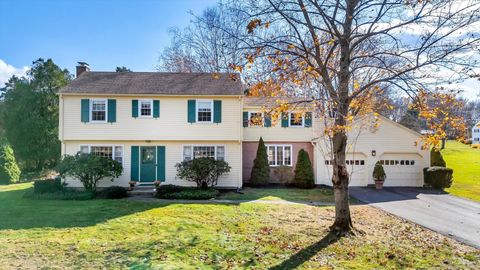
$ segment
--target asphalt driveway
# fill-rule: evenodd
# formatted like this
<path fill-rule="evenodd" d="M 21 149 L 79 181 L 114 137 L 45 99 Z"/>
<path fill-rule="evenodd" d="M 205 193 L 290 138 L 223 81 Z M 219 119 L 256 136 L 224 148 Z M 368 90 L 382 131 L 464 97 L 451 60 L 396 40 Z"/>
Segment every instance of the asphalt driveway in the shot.
<path fill-rule="evenodd" d="M 397 187 L 385 188 L 382 190 L 377 190 L 373 188 L 357 187 L 350 187 L 350 195 L 355 198 L 363 202 L 420 225 L 448 236 L 480 249 L 480 203 L 475 202 L 450 195 L 445 193 L 430 189 L 422 188 L 409 188 Z"/>

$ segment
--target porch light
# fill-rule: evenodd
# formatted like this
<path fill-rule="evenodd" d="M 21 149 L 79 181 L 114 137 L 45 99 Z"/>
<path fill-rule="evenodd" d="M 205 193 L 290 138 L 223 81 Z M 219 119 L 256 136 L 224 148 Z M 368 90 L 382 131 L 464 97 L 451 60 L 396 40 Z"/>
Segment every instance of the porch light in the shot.
<path fill-rule="evenodd" d="M 376 156 L 376 150 L 372 150 L 371 154 L 373 155 L 371 156 Z"/>

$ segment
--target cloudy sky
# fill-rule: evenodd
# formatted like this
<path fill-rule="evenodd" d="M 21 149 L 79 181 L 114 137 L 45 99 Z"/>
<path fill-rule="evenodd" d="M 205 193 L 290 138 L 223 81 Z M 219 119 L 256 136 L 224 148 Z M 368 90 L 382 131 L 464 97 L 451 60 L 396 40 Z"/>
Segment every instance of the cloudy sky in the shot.
<path fill-rule="evenodd" d="M 173 26 L 182 28 L 188 24 L 191 18 L 189 12 L 200 13 L 204 8 L 214 5 L 217 0 L 101 0 L 66 1 L 62 0 L 0 0 L 0 88 L 13 75 L 23 75 L 36 58 L 51 58 L 61 67 L 74 72 L 77 61 L 88 62 L 93 70 L 104 71 L 114 70 L 118 66 L 125 66 L 135 71 L 154 71 L 159 56 L 164 46 L 170 44 L 169 31 Z M 464 96 L 471 99 L 480 98 L 480 81 L 471 79 L 457 86 L 465 91 Z"/>

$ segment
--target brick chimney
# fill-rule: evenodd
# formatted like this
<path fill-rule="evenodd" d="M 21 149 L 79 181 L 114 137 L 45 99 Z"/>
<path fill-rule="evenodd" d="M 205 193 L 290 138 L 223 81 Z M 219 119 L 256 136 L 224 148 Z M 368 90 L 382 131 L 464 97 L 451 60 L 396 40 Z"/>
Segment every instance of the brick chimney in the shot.
<path fill-rule="evenodd" d="M 76 67 L 76 77 L 78 77 L 84 72 L 86 72 L 90 70 L 88 63 L 84 62 L 78 62 L 78 65 Z"/>

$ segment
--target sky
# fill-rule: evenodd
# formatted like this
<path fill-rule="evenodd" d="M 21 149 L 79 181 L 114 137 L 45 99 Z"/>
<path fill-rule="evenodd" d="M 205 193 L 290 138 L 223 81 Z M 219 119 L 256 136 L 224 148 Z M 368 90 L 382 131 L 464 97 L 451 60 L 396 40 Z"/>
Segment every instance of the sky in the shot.
<path fill-rule="evenodd" d="M 170 43 L 169 30 L 174 27 L 184 28 L 191 19 L 190 11 L 197 14 L 207 7 L 215 5 L 216 0 L 58 0 L 0 0 L 0 88 L 11 75 L 21 75 L 26 71 L 33 61 L 39 58 L 52 58 L 55 63 L 73 73 L 77 62 L 82 61 L 89 63 L 92 70 L 101 71 L 113 71 L 118 66 L 125 66 L 134 71 L 154 71 L 162 49 Z"/>
<path fill-rule="evenodd" d="M 21 76 L 26 72 L 33 61 L 39 58 L 52 58 L 56 64 L 74 74 L 77 61 L 87 62 L 93 71 L 113 71 L 118 66 L 125 66 L 134 71 L 155 71 L 159 56 L 165 46 L 170 44 L 169 30 L 175 27 L 184 28 L 192 18 L 190 12 L 200 14 L 204 8 L 215 5 L 218 0 L 0 0 L 0 88 L 13 75 Z M 466 91 L 464 96 L 471 99 L 480 99 L 480 81 L 469 79 L 458 86 Z"/>

